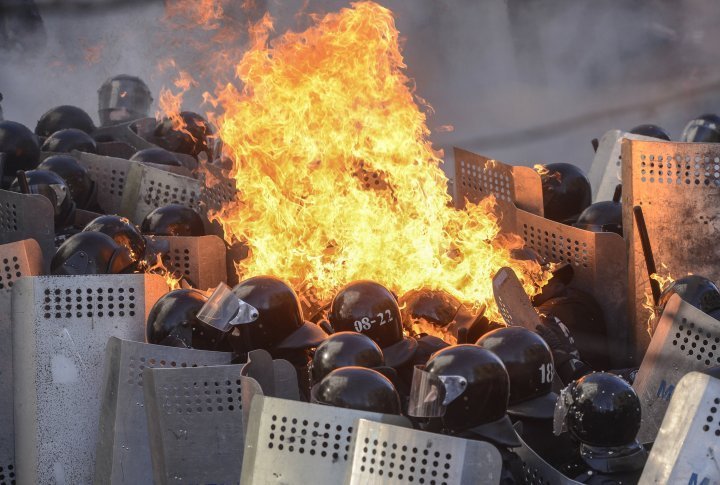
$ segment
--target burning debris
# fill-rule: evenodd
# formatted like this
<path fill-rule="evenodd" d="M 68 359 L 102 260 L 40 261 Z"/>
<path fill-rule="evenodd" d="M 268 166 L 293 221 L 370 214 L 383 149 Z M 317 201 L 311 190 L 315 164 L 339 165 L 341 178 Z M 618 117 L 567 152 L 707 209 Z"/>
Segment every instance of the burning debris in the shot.
<path fill-rule="evenodd" d="M 269 15 L 256 15 L 249 29 L 249 47 L 241 54 L 235 44 L 202 60 L 217 79 L 205 96 L 206 116 L 183 109 L 185 97 L 209 85 L 170 60 L 160 66 L 178 72 L 172 87 L 159 91 L 156 118 L 148 117 L 154 97 L 143 80 L 130 74 L 111 77 L 98 90 L 100 127 L 79 107 L 59 106 L 44 113 L 34 132 L 14 121 L 0 121 L 0 260 L 0 300 L 10 309 L 0 317 L 0 396 L 0 477 L 23 483 L 170 483 L 340 483 L 345 482 L 462 483 L 461 475 L 482 483 L 630 483 L 718 481 L 717 469 L 704 465 L 720 434 L 712 425 L 719 394 L 720 291 L 709 277 L 714 277 L 714 209 L 720 183 L 717 117 L 706 115 L 691 122 L 679 144 L 654 124 L 596 141 L 595 165 L 589 177 L 573 164 L 555 163 L 523 169 L 461 150 L 455 152 L 457 197 L 450 196 L 440 154 L 430 144 L 425 107 L 407 76 L 392 11 L 369 1 L 318 18 L 303 32 L 289 32 L 270 40 L 273 24 Z M 201 28 L 212 43 L 232 39 L 224 3 L 169 4 L 167 21 Z M 667 243 L 663 233 L 696 203 L 704 207 L 697 242 Z M 614 200 L 592 199 L 614 187 Z M 695 409 L 680 427 L 675 416 Z M 218 82 L 229 68 L 236 78 Z"/>

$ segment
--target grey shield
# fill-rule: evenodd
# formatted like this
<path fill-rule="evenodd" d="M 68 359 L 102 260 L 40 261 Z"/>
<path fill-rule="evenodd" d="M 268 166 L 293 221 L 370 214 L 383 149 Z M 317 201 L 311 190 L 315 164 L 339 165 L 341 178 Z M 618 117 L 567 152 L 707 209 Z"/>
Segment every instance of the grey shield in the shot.
<path fill-rule="evenodd" d="M 224 205 L 237 199 L 237 193 L 234 180 L 222 180 L 214 185 L 208 186 L 199 180 L 175 174 L 146 165 L 136 164 L 131 167 L 128 173 L 120 213 L 136 223 L 140 223 L 146 215 L 156 208 L 173 203 L 179 204 L 193 209 L 202 215 L 219 209 Z M 207 233 L 219 234 L 218 228 L 205 220 Z"/>
<path fill-rule="evenodd" d="M 143 377 L 146 369 L 161 368 L 176 368 L 182 370 L 198 366 L 222 364 L 230 364 L 233 354 L 160 346 L 110 337 L 106 350 L 99 430 L 99 439 L 96 453 L 95 484 L 129 484 L 150 483 L 153 477 L 143 387 Z"/>
<path fill-rule="evenodd" d="M 593 202 L 605 201 L 612 200 L 617 185 L 621 183 L 622 162 L 621 149 L 623 139 L 654 141 L 658 141 L 655 138 L 633 134 L 619 130 L 609 130 L 601 138 L 591 166 L 588 175 L 592 190 L 593 198 Z"/>
<path fill-rule="evenodd" d="M 454 485 L 495 484 L 499 483 L 502 466 L 502 459 L 497 449 L 489 443 L 425 432 L 363 419 L 356 421 L 356 430 L 353 434 L 345 481 L 346 485 L 371 485 L 420 483 L 424 481 Z"/>
<path fill-rule="evenodd" d="M 643 485 L 672 483 L 716 485 L 720 483 L 720 403 L 720 380 L 702 373 L 692 372 L 684 376 L 679 382 L 639 482 Z"/>
<path fill-rule="evenodd" d="M 476 203 L 492 194 L 498 201 L 512 204 L 534 214 L 543 215 L 542 183 L 539 175 L 533 168 L 521 166 L 513 166 L 457 148 L 454 151 L 456 185 L 457 195 L 455 202 L 458 208 L 464 207 L 466 199 L 471 202 Z"/>
<path fill-rule="evenodd" d="M 135 149 L 135 151 L 155 147 L 155 145 L 149 142 L 140 136 L 136 130 L 140 129 L 141 132 L 148 130 L 149 126 L 153 126 L 158 122 L 153 118 L 143 118 L 145 119 L 136 120 L 120 124 L 97 128 L 93 135 L 94 138 L 109 137 L 114 140 L 126 143 Z"/>
<path fill-rule="evenodd" d="M 497 207 L 501 221 L 503 231 L 519 235 L 527 247 L 531 248 L 548 261 L 571 264 L 575 273 L 571 286 L 593 295 L 601 307 L 606 321 L 611 363 L 617 368 L 627 367 L 633 364 L 628 350 L 633 332 L 627 317 L 627 266 L 625 242 L 617 233 L 595 233 L 552 221 L 519 209 L 506 203 L 498 203 Z"/>
<path fill-rule="evenodd" d="M 720 322 L 714 319 L 683 300 L 676 294 L 667 303 L 636 377 L 633 386 L 642 402 L 642 423 L 638 438 L 643 444 L 654 441 L 670 401 L 681 378 L 688 372 L 699 371 L 715 366 L 720 366 L 720 354 L 717 349 L 720 338 Z"/>
<path fill-rule="evenodd" d="M 247 432 L 241 479 L 241 485 L 274 484 L 342 484 L 350 455 L 350 443 L 359 418 L 411 428 L 410 422 L 404 417 L 325 406 L 256 395 L 252 402 Z"/>
<path fill-rule="evenodd" d="M 642 206 L 656 264 L 667 266 L 667 274 L 679 278 L 690 273 L 702 275 L 714 281 L 720 280 L 720 267 L 718 263 L 717 239 L 720 232 L 720 220 L 717 216 L 720 203 L 720 144 L 663 142 L 657 141 L 624 140 L 622 147 L 623 173 L 623 226 L 629 249 L 629 298 L 635 333 L 635 353 L 641 358 L 649 344 L 649 336 L 646 330 L 648 320 L 652 312 L 645 308 L 646 295 L 650 293 L 649 279 L 632 212 L 633 207 Z"/>
<path fill-rule="evenodd" d="M 292 400 L 299 400 L 300 396 L 296 370 L 288 361 L 280 359 L 273 360 L 269 353 L 262 349 L 252 351 L 248 353 L 248 361 L 242 370 L 242 375 L 254 379 L 258 384 L 262 390 L 262 394 L 266 396 Z"/>
<path fill-rule="evenodd" d="M 205 290 L 216 287 L 220 283 L 227 283 L 226 249 L 224 241 L 219 237 L 212 235 L 196 237 L 176 237 L 152 236 L 148 237 L 150 249 L 162 253 L 164 263 L 168 270 L 177 272 L 191 281 L 194 288 Z"/>
<path fill-rule="evenodd" d="M 14 282 L 12 299 L 15 442 L 18 484 L 55 483 L 90 483 L 93 478 L 101 399 L 102 369 L 107 341 L 112 336 L 136 341 L 144 339 L 144 325 L 150 308 L 168 289 L 163 279 L 153 275 L 93 275 L 89 276 L 57 276 L 23 277 Z"/>
<path fill-rule="evenodd" d="M 499 310 L 508 326 L 521 326 L 529 330 L 534 331 L 538 326 L 542 324 L 541 320 L 515 273 L 511 268 L 503 267 L 496 274 L 493 278 L 493 292 L 495 300 Z"/>
<path fill-rule="evenodd" d="M 13 390 L 12 333 L 10 307 L 11 309 L 12 287 L 17 279 L 23 276 L 38 275 L 42 273 L 42 254 L 39 246 L 35 240 L 29 239 L 24 241 L 0 245 L 0 302 L 0 308 L 4 309 L 0 314 L 0 381 L 0 431 L 0 473 L 4 478 L 0 481 L 1 485 L 5 479 L 9 483 L 15 479 L 15 458 L 14 447 Z"/>
<path fill-rule="evenodd" d="M 125 159 L 129 159 L 137 151 L 135 148 L 124 142 L 97 142 L 97 152 L 99 155 Z"/>
<path fill-rule="evenodd" d="M 223 365 L 206 367 L 165 369 L 148 369 L 145 374 L 144 385 L 147 418 L 152 457 L 154 484 L 236 484 L 239 480 L 244 448 L 243 394 L 246 383 L 250 379 L 239 376 L 242 365 Z"/>
<path fill-rule="evenodd" d="M 0 244 L 4 244 L 29 239 L 33 239 L 37 241 L 42 251 L 44 260 L 43 269 L 45 273 L 49 272 L 50 262 L 55 253 L 54 236 L 54 209 L 51 202 L 42 195 L 22 194 L 8 191 L 0 190 Z"/>
<path fill-rule="evenodd" d="M 523 463 L 522 468 L 524 483 L 528 484 L 549 485 L 573 485 L 582 483 L 567 477 L 548 463 L 523 441 L 521 436 L 517 435 L 522 445 L 512 450 L 519 456 Z"/>

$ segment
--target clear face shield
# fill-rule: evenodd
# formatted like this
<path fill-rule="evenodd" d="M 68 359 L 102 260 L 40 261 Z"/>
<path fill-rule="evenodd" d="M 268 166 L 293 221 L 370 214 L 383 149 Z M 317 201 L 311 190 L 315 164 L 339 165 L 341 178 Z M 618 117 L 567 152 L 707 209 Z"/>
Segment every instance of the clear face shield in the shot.
<path fill-rule="evenodd" d="M 220 283 L 204 305 L 197 314 L 197 318 L 201 321 L 225 333 L 230 331 L 235 327 L 240 325 L 249 324 L 257 320 L 259 316 L 258 310 L 244 301 L 238 298 L 226 284 Z"/>
<path fill-rule="evenodd" d="M 428 418 L 444 416 L 448 406 L 465 392 L 467 385 L 467 381 L 464 377 L 455 375 L 439 376 L 425 371 L 425 366 L 415 366 L 413 376 L 408 407 L 408 415 L 419 418 Z"/>

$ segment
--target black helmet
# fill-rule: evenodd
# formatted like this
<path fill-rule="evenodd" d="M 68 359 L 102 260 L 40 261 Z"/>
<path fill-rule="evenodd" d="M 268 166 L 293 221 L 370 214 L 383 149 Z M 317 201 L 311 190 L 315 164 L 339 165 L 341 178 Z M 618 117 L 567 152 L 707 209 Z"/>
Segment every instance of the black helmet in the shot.
<path fill-rule="evenodd" d="M 191 289 L 179 289 L 170 292 L 161 297 L 153 306 L 149 313 L 146 328 L 146 339 L 147 343 L 176 347 L 197 349 L 202 350 L 229 351 L 229 347 L 223 338 L 224 333 L 198 320 L 197 313 L 204 306 L 208 299 L 202 292 Z"/>
<path fill-rule="evenodd" d="M 681 136 L 681 141 L 686 142 L 720 143 L 720 118 L 715 114 L 705 114 L 690 121 L 685 127 Z"/>
<path fill-rule="evenodd" d="M 597 372 L 585 376 L 573 382 L 562 391 L 560 404 L 566 411 L 564 421 L 571 434 L 583 444 L 600 447 L 617 447 L 627 445 L 635 440 L 641 424 L 641 407 L 639 399 L 633 388 L 621 378 L 610 373 Z"/>
<path fill-rule="evenodd" d="M 433 354 L 425 366 L 416 366 L 413 378 L 408 415 L 423 417 L 440 416 L 445 429 L 453 433 L 482 428 L 484 436 L 492 436 L 497 443 L 516 443 L 516 437 L 509 419 L 506 414 L 510 389 L 508 374 L 501 360 L 493 353 L 476 345 L 464 344 L 445 348 Z"/>
<path fill-rule="evenodd" d="M 507 370 L 510 380 L 510 391 L 508 413 L 514 415 L 541 418 L 552 418 L 554 411 L 557 395 L 552 390 L 554 371 L 553 359 L 551 350 L 545 341 L 536 333 L 521 327 L 506 327 L 491 331 L 478 340 L 477 345 L 491 351 L 500 358 Z"/>
<path fill-rule="evenodd" d="M 355 366 L 369 368 L 375 368 L 384 366 L 384 357 L 381 349 L 374 341 L 365 335 L 353 332 L 341 332 L 329 336 L 326 340 L 319 345 L 315 351 L 312 363 L 312 374 L 313 382 L 317 383 L 333 370 L 343 367 Z"/>
<path fill-rule="evenodd" d="M 103 274 L 118 274 L 130 272 L 136 263 L 126 248 L 120 245 L 107 235 L 99 232 L 80 232 L 68 238 L 59 248 L 51 262 L 51 274 L 56 275 L 80 275 Z"/>
<path fill-rule="evenodd" d="M 716 310 L 720 309 L 720 291 L 716 285 L 710 280 L 704 277 L 697 275 L 689 275 L 672 282 L 662 292 L 658 302 L 658 314 L 662 312 L 669 299 L 675 294 L 679 294 L 682 299 L 704 312 L 709 314 Z"/>
<path fill-rule="evenodd" d="M 538 312 L 549 317 L 555 317 L 560 320 L 567 330 L 582 359 L 594 369 L 607 369 L 609 365 L 608 356 L 609 352 L 607 336 L 607 328 L 602 309 L 592 295 L 575 288 L 567 288 L 563 294 L 549 299 L 537 307 Z M 561 362 L 556 362 L 559 369 Z"/>
<path fill-rule="evenodd" d="M 660 127 L 656 125 L 652 124 L 643 124 L 637 126 L 630 130 L 631 134 L 639 135 L 661 139 L 666 141 L 670 141 L 669 135 Z"/>
<path fill-rule="evenodd" d="M 69 153 L 74 150 L 76 150 L 87 153 L 97 153 L 97 145 L 94 139 L 85 132 L 78 129 L 70 128 L 55 132 L 46 139 L 41 148 L 42 151 L 49 152 L 54 152 Z"/>
<path fill-rule="evenodd" d="M 79 164 L 75 158 L 69 155 L 54 155 L 45 159 L 37 168 L 39 170 L 51 171 L 59 175 L 65 181 L 67 185 L 73 200 L 79 209 L 88 209 L 96 203 L 97 188 L 95 182 L 91 179 L 87 169 L 83 166 Z"/>
<path fill-rule="evenodd" d="M 63 105 L 51 109 L 42 115 L 35 128 L 35 134 L 41 137 L 48 137 L 58 131 L 71 128 L 77 129 L 89 134 L 96 130 L 93 122 L 89 115 L 83 110 L 77 107 L 68 105 Z"/>
<path fill-rule="evenodd" d="M 540 172 L 542 184 L 544 211 L 544 217 L 559 222 L 564 222 L 577 218 L 591 203 L 591 187 L 589 181 L 580 169 L 574 165 L 567 163 L 555 163 L 546 165 Z"/>
<path fill-rule="evenodd" d="M 152 96 L 148 87 L 140 78 L 128 75 L 119 75 L 105 81 L 98 91 L 99 101 L 99 118 L 102 126 L 108 126 L 128 122 L 147 117 L 153 100 Z"/>
<path fill-rule="evenodd" d="M 400 398 L 392 382 L 386 377 L 377 371 L 362 367 L 344 367 L 332 371 L 313 387 L 311 394 L 312 402 L 337 407 L 372 412 L 391 414 L 400 414 L 401 410 Z"/>
<path fill-rule="evenodd" d="M 613 232 L 623 236 L 622 221 L 622 206 L 621 202 L 605 201 L 594 203 L 585 209 L 580 215 L 573 226 L 589 231 L 596 232 Z"/>
<path fill-rule="evenodd" d="M 376 342 L 382 348 L 387 366 L 396 368 L 408 362 L 413 356 L 417 347 L 417 340 L 403 336 L 402 318 L 396 298 L 388 289 L 376 282 L 365 280 L 360 280 L 348 284 L 339 291 L 331 303 L 328 319 L 335 332 L 346 331 L 363 333 Z"/>
<path fill-rule="evenodd" d="M 304 320 L 298 298 L 293 289 L 280 279 L 269 276 L 256 276 L 243 281 L 232 289 L 234 296 L 257 310 L 258 317 L 252 322 L 236 326 L 230 334 L 230 342 L 236 352 L 241 353 L 257 349 L 271 350 L 304 349 L 318 346 L 327 336 L 319 326 Z"/>
<path fill-rule="evenodd" d="M 445 327 L 452 322 L 462 305 L 461 302 L 447 292 L 439 290 L 420 289 L 422 290 L 413 290 L 406 293 L 399 299 L 399 304 L 401 311 L 402 319 L 407 328 L 413 321 L 420 320 L 427 322 L 438 327 Z"/>
<path fill-rule="evenodd" d="M 142 260 L 145 255 L 146 245 L 145 240 L 135 224 L 129 221 L 127 218 L 115 215 L 103 215 L 94 219 L 83 228 L 83 232 L 98 232 L 103 233 L 109 236 L 117 243 L 128 249 L 132 257 L 137 260 Z"/>
<path fill-rule="evenodd" d="M 42 170 L 32 170 L 25 173 L 31 194 L 43 195 L 52 203 L 54 210 L 54 222 L 56 231 L 72 224 L 75 212 L 75 204 L 72 199 L 68 186 L 60 176 L 53 172 Z M 19 181 L 16 178 L 8 189 L 15 192 L 21 192 Z"/>
<path fill-rule="evenodd" d="M 135 153 L 130 159 L 132 161 L 161 165 L 176 166 L 182 166 L 176 155 L 169 151 L 158 147 L 154 147 L 141 150 Z"/>
<path fill-rule="evenodd" d="M 40 150 L 37 138 L 35 134 L 22 124 L 11 121 L 0 121 L 0 153 L 4 153 L 4 164 L 2 176 L 2 188 L 7 189 L 16 176 L 17 171 L 21 170 L 28 171 L 36 168 L 39 162 Z"/>
<path fill-rule="evenodd" d="M 141 230 L 143 234 L 161 236 L 205 236 L 205 231 L 203 221 L 199 214 L 194 210 L 178 204 L 170 204 L 158 208 L 149 213 L 144 219 L 141 224 Z"/>
<path fill-rule="evenodd" d="M 213 160 L 211 144 L 209 137 L 213 135 L 213 130 L 209 122 L 203 117 L 196 113 L 188 111 L 179 112 L 179 119 L 174 119 L 166 118 L 160 121 L 154 131 L 152 141 L 161 147 L 176 153 L 182 153 L 196 157 L 201 153 L 206 153 L 207 160 Z"/>

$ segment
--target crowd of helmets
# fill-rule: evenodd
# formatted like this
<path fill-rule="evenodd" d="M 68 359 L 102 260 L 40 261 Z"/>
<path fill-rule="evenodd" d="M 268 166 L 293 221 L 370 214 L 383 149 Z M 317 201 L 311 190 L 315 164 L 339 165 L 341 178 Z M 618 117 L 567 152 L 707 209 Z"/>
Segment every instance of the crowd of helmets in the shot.
<path fill-rule="evenodd" d="M 636 483 L 648 458 L 648 444 L 636 440 L 641 418 L 640 400 L 631 386 L 636 369 L 610 369 L 603 311 L 591 295 L 571 287 L 572 271 L 560 264 L 544 290 L 532 300 L 543 322 L 534 331 L 505 325 L 471 313 L 460 302 L 440 291 L 417 290 L 399 297 L 375 281 L 353 281 L 339 290 L 323 314 L 307 321 L 296 293 L 287 283 L 270 276 L 256 276 L 240 282 L 221 296 L 185 287 L 161 296 L 150 311 L 146 324 L 146 342 L 174 347 L 232 352 L 241 363 L 251 350 L 263 349 L 295 366 L 303 399 L 323 405 L 407 416 L 418 429 L 488 442 L 496 447 L 502 456 L 502 483 L 523 483 L 521 461 L 514 451 L 522 440 L 565 476 L 584 483 Z M 98 212 L 96 184 L 73 155 L 74 151 L 94 153 L 99 142 L 110 141 L 108 131 L 98 130 L 86 112 L 71 106 L 61 106 L 44 113 L 33 132 L 19 123 L 0 120 L 0 151 L 3 155 L 2 189 L 46 196 L 54 205 L 57 250 L 50 268 L 54 275 L 115 274 L 142 271 L 147 235 L 204 236 L 203 216 L 181 205 L 164 206 L 147 214 L 140 227 L 117 215 L 101 215 L 83 227 L 74 227 L 76 209 Z M 545 218 L 587 230 L 623 233 L 619 186 L 614 200 L 592 204 L 589 181 L 575 165 L 550 163 L 541 174 Z M 212 162 L 209 124 L 196 114 L 184 112 L 188 126 L 198 128 L 195 137 L 174 129 L 169 120 L 160 120 L 152 130 L 155 147 L 137 151 L 130 160 L 163 165 L 181 166 L 177 153 Z M 118 76 L 107 81 L 99 90 L 101 128 L 147 117 L 152 98 L 143 81 L 131 76 Z M 720 290 L 703 276 L 688 276 L 668 285 L 659 301 L 661 308 L 674 293 L 715 318 L 720 318 Z M 682 141 L 720 142 L 720 118 L 707 114 L 689 123 Z M 631 133 L 669 140 L 665 131 L 653 125 L 641 125 Z M 422 321 L 441 332 L 423 332 L 416 322 Z M 527 248 L 516 257 L 542 259 Z M 223 305 L 234 305 L 234 312 L 216 311 Z M 452 338 L 437 337 L 451 327 Z M 41 152 L 54 153 L 40 162 Z M 559 430 L 557 410 L 561 409 Z"/>

